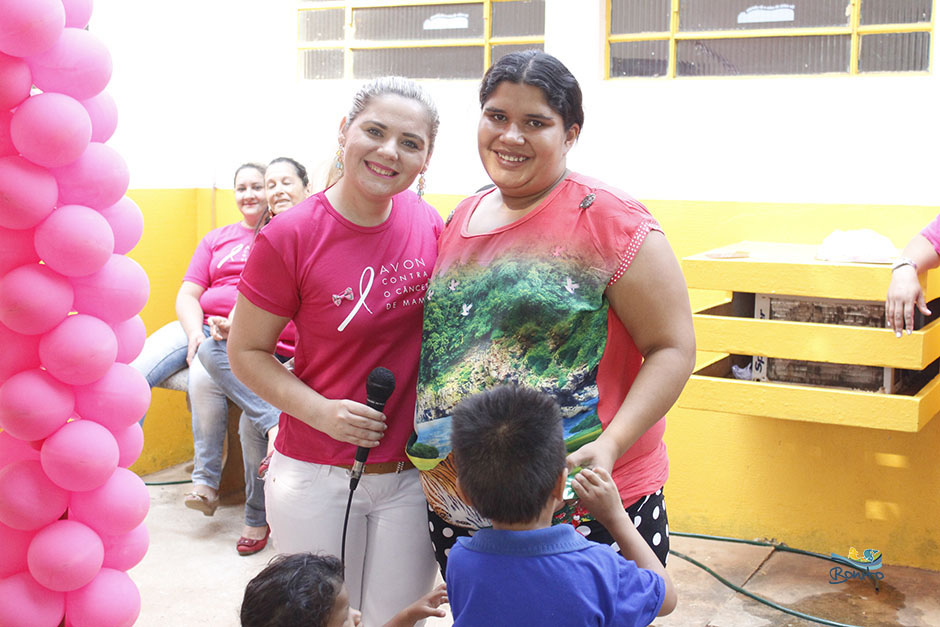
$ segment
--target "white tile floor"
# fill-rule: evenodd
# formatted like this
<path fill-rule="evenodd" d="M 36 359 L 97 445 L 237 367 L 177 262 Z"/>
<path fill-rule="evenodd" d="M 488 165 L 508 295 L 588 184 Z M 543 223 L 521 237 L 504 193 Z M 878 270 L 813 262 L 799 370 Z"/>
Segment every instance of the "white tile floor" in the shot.
<path fill-rule="evenodd" d="M 257 554 L 244 557 L 237 554 L 235 547 L 243 522 L 243 504 L 222 505 L 211 518 L 183 506 L 183 496 L 193 488 L 190 483 L 180 485 L 150 486 L 151 506 L 147 521 L 151 545 L 144 560 L 129 572 L 141 592 L 142 606 L 137 627 L 233 627 L 239 625 L 238 614 L 245 585 L 275 554 L 271 545 Z M 144 478 L 145 482 L 165 481 L 187 478 L 182 465 Z M 429 619 L 425 627 L 443 627 L 453 625 L 449 617 L 445 619 Z"/>
<path fill-rule="evenodd" d="M 186 484 L 150 487 L 151 509 L 147 519 L 151 546 L 144 560 L 130 572 L 142 595 L 142 610 L 137 625 L 143 627 L 237 627 L 238 613 L 245 585 L 274 555 L 272 546 L 253 556 L 240 557 L 234 548 L 242 526 L 243 504 L 222 505 L 211 518 L 182 506 L 183 495 L 192 489 Z M 928 627 L 940 626 L 940 572 L 885 565 L 881 592 L 873 594 L 869 584 L 853 582 L 840 586 L 828 585 L 826 571 L 831 565 L 816 558 L 777 553 L 767 559 L 771 549 L 746 545 L 673 537 L 672 547 L 699 560 L 737 584 L 747 581 L 749 590 L 805 612 L 850 625 Z M 679 594 L 679 605 L 672 614 L 653 623 L 663 627 L 744 627 L 809 627 L 816 624 L 769 609 L 727 589 L 708 574 L 672 555 L 668 567 Z M 143 478 L 148 482 L 187 478 L 183 465 Z M 428 620 L 426 627 L 443 627 L 453 625 L 450 617 Z"/>

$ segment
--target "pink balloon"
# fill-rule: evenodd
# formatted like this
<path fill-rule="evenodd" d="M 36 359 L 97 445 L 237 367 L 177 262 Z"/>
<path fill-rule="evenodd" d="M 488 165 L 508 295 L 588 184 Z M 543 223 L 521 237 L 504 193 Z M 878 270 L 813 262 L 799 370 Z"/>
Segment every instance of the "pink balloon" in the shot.
<path fill-rule="evenodd" d="M 62 33 L 65 25 L 65 12 L 60 0 L 0 0 L 0 15 L 4 16 L 0 24 L 0 51 L 12 56 L 21 57 L 38 54 L 52 48 Z"/>
<path fill-rule="evenodd" d="M 125 254 L 132 250 L 140 240 L 144 227 L 144 217 L 138 205 L 129 197 L 125 196 L 112 206 L 101 210 L 100 213 L 104 216 L 111 226 L 115 241 L 114 254 Z"/>
<path fill-rule="evenodd" d="M 143 449 L 144 441 L 144 435 L 142 427 L 137 421 L 128 427 L 114 431 L 113 434 L 117 442 L 120 454 L 118 466 L 124 468 L 129 468 L 139 457 Z"/>
<path fill-rule="evenodd" d="M 79 205 L 64 205 L 55 210 L 50 216 L 36 227 L 34 244 L 36 252 L 49 267 L 66 276 L 85 276 L 98 271 L 110 260 L 114 247 L 114 237 L 110 226 L 105 217 L 93 209 Z"/>
<path fill-rule="evenodd" d="M 110 477 L 118 466 L 119 456 L 119 448 L 115 437 L 104 427 L 92 421 L 86 420 L 77 420 L 66 424 L 44 441 L 41 452 L 41 464 L 46 475 L 55 483 L 64 489 L 75 492 L 88 491 L 102 486 Z"/>
<path fill-rule="evenodd" d="M 109 261 L 98 271 L 90 275 L 72 278 L 71 283 L 74 288 L 74 307 L 76 311 L 93 315 L 111 323 L 122 321 L 137 315 L 143 308 L 149 296 L 149 281 L 143 268 L 135 261 L 123 255 L 112 255 Z"/>
<path fill-rule="evenodd" d="M 32 83 L 30 71 L 26 62 L 19 58 L 0 53 L 0 110 L 7 110 L 15 107 L 29 96 Z"/>
<path fill-rule="evenodd" d="M 33 241 L 35 232 L 31 229 L 14 230 L 0 227 L 0 277 L 10 270 L 20 266 L 30 264 L 39 261 L 39 257 L 35 250 Z"/>
<path fill-rule="evenodd" d="M 91 583 L 80 589 L 66 593 L 67 619 L 73 627 L 131 627 L 139 617 L 141 603 L 139 591 L 126 572 L 103 567 L 100 572 Z"/>
<path fill-rule="evenodd" d="M 149 543 L 149 533 L 145 523 L 141 523 L 131 531 L 121 535 L 106 535 L 100 536 L 104 546 L 104 558 L 102 566 L 106 568 L 112 568 L 116 570 L 126 571 L 137 565 L 145 556 Z"/>
<path fill-rule="evenodd" d="M 58 189 L 55 177 L 46 169 L 36 165 L 19 156 L 0 157 L 0 188 L 3 192 L 0 196 L 0 226 L 12 229 L 26 229 L 34 227 L 51 213 L 57 201 Z"/>
<path fill-rule="evenodd" d="M 0 431 L 0 468 L 21 460 L 39 460 L 39 453 L 27 442 L 16 438 L 4 431 Z M 0 577 L 6 576 L 0 573 Z"/>
<path fill-rule="evenodd" d="M 65 592 L 77 589 L 90 583 L 100 571 L 104 555 L 104 548 L 100 537 L 89 527 L 79 522 L 70 520 L 58 520 L 38 532 L 33 539 L 29 547 L 27 557 L 30 572 L 37 582 L 51 590 Z"/>
<path fill-rule="evenodd" d="M 69 509 L 69 518 L 80 521 L 102 534 L 116 535 L 129 532 L 143 522 L 149 509 L 149 494 L 143 481 L 134 473 L 127 469 L 118 467 L 107 481 L 101 486 L 93 490 L 73 493 Z"/>
<path fill-rule="evenodd" d="M 72 387 L 57 380 L 44 370 L 35 369 L 21 372 L 10 377 L 0 388 L 0 427 L 18 439 L 29 441 L 42 440 L 58 430 L 71 416 L 75 406 L 75 398 Z"/>
<path fill-rule="evenodd" d="M 15 529 L 27 531 L 39 529 L 60 518 L 69 504 L 69 492 L 55 485 L 43 472 L 39 461 L 23 460 L 9 465 L 0 470 L 0 522 Z"/>
<path fill-rule="evenodd" d="M 16 332 L 26 334 L 39 334 L 47 332 L 60 323 L 71 310 L 75 296 L 72 286 L 66 278 L 44 265 L 32 264 L 13 269 L 0 278 L 0 322 Z"/>
<path fill-rule="evenodd" d="M 42 364 L 51 375 L 63 382 L 73 385 L 84 385 L 94 382 L 106 374 L 115 360 L 117 353 L 117 339 L 111 327 L 106 323 L 95 317 L 83 314 L 77 314 L 68 317 L 54 329 L 42 337 L 39 344 L 39 354 Z"/>
<path fill-rule="evenodd" d="M 66 27 L 83 28 L 89 24 L 88 23 L 92 14 L 93 6 L 92 0 L 62 0 L 65 11 L 66 19 Z"/>
<path fill-rule="evenodd" d="M 31 70 L 33 83 L 45 92 L 57 92 L 71 96 L 79 100 L 85 100 L 98 94 L 107 86 L 112 70 L 112 60 L 107 48 L 96 35 L 80 28 L 70 28 L 66 27 L 52 47 L 41 54 L 30 56 L 27 61 Z"/>
<path fill-rule="evenodd" d="M 129 171 L 123 158 L 113 149 L 104 144 L 91 142 L 83 154 L 74 163 L 52 170 L 58 185 L 58 204 L 76 204 L 98 209 L 110 206 L 117 202 L 126 193 L 129 182 Z"/>
<path fill-rule="evenodd" d="M 35 532 L 18 530 L 0 523 L 0 542 L 3 558 L 0 562 L 0 579 L 4 578 L 28 569 L 27 560 L 27 550 Z"/>
<path fill-rule="evenodd" d="M 5 109 L 0 109 L 0 157 L 13 156 L 19 154 L 13 144 L 10 134 L 10 125 L 12 118 L 13 112 Z M 2 77 L 0 77 L 0 84 L 2 84 Z"/>
<path fill-rule="evenodd" d="M 57 167 L 66 165 L 78 159 L 87 147 L 91 139 L 92 129 L 91 120 L 86 109 L 75 99 L 65 95 L 56 93 L 43 93 L 30 97 L 18 107 L 11 120 L 10 132 L 13 143 L 21 155 L 32 162 L 44 167 Z"/>
<path fill-rule="evenodd" d="M 130 364 L 141 352 L 146 340 L 146 328 L 140 316 L 136 315 L 124 321 L 111 324 L 117 338 L 118 348 L 118 352 L 116 358 L 117 362 Z"/>
<path fill-rule="evenodd" d="M 60 624 L 65 613 L 65 593 L 53 591 L 41 585 L 27 572 L 21 572 L 0 581 L 0 625 L 7 627 L 56 627 Z"/>
<path fill-rule="evenodd" d="M 24 335 L 13 331 L 4 325 L 0 323 L 0 344 L 3 348 L 0 352 L 0 385 L 17 373 L 36 368 L 40 366 L 38 347 L 40 337 L 36 335 Z"/>
<path fill-rule="evenodd" d="M 115 101 L 105 90 L 97 95 L 82 102 L 90 117 L 92 125 L 91 141 L 103 143 L 110 139 L 116 129 L 118 120 L 118 111 Z"/>
<path fill-rule="evenodd" d="M 82 418 L 95 421 L 114 431 L 128 427 L 145 415 L 150 403 L 151 391 L 145 377 L 129 365 L 115 362 L 105 376 L 91 384 L 75 387 L 75 409 Z"/>

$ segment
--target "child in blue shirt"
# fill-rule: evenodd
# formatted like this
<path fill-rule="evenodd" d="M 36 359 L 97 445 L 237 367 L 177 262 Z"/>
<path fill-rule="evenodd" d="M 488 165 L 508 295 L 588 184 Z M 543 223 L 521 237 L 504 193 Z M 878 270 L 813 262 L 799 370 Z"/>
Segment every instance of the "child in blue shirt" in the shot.
<path fill-rule="evenodd" d="M 552 525 L 552 515 L 561 505 L 568 475 L 560 412 L 552 398 L 533 389 L 514 386 L 499 386 L 466 399 L 453 411 L 452 442 L 457 471 L 457 488 L 478 511 L 493 522 L 492 528 L 479 530 L 470 538 L 460 538 L 450 552 L 447 571 L 447 589 L 455 627 L 487 625 L 649 625 L 657 615 L 669 614 L 676 605 L 676 592 L 669 575 L 627 516 L 616 488 L 606 468 L 582 469 L 570 482 L 581 503 L 610 531 L 617 543 L 614 547 L 588 541 L 569 524 Z"/>

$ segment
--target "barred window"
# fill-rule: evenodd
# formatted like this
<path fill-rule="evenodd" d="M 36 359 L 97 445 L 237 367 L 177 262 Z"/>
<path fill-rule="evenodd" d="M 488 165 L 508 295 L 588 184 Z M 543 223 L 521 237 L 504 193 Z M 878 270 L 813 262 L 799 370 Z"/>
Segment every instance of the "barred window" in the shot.
<path fill-rule="evenodd" d="M 419 1 L 359 0 L 305 0 L 298 6 L 298 50 L 300 76 L 306 79 L 370 78 L 392 74 L 416 78 L 459 79 L 478 79 L 493 60 L 513 50 L 544 47 L 545 0 L 482 0 L 478 1 L 432 0 Z"/>
<path fill-rule="evenodd" d="M 932 0 L 685 0 L 609 0 L 607 73 L 609 77 L 664 77 L 762 75 L 842 74 L 854 75 L 875 72 L 923 72 L 929 69 L 932 22 Z"/>

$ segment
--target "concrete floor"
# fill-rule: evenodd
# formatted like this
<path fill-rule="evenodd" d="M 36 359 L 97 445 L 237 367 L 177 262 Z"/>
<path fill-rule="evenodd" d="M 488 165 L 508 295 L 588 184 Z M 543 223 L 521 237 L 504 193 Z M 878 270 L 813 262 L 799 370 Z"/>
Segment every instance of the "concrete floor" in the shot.
<path fill-rule="evenodd" d="M 192 489 L 190 484 L 150 486 L 151 508 L 147 521 L 151 539 L 148 554 L 130 573 L 142 593 L 142 608 L 138 627 L 236 626 L 244 586 L 275 555 L 271 546 L 254 556 L 240 557 L 234 548 L 241 529 L 243 509 L 241 503 L 223 504 L 211 518 L 182 506 L 183 495 Z M 807 556 L 775 552 L 771 548 L 673 536 L 672 548 L 701 562 L 735 584 L 745 586 L 748 591 L 804 613 L 847 625 L 923 627 L 940 627 L 940 572 L 885 565 L 878 593 L 870 582 L 829 583 L 829 569 L 835 564 Z M 673 555 L 667 567 L 678 589 L 679 605 L 671 615 L 657 620 L 654 625 L 665 627 L 800 627 L 818 624 L 788 615 L 733 592 L 703 570 Z M 188 478 L 182 465 L 144 478 L 148 483 Z M 453 622 L 449 618 L 428 620 L 427 627 L 447 627 Z"/>

